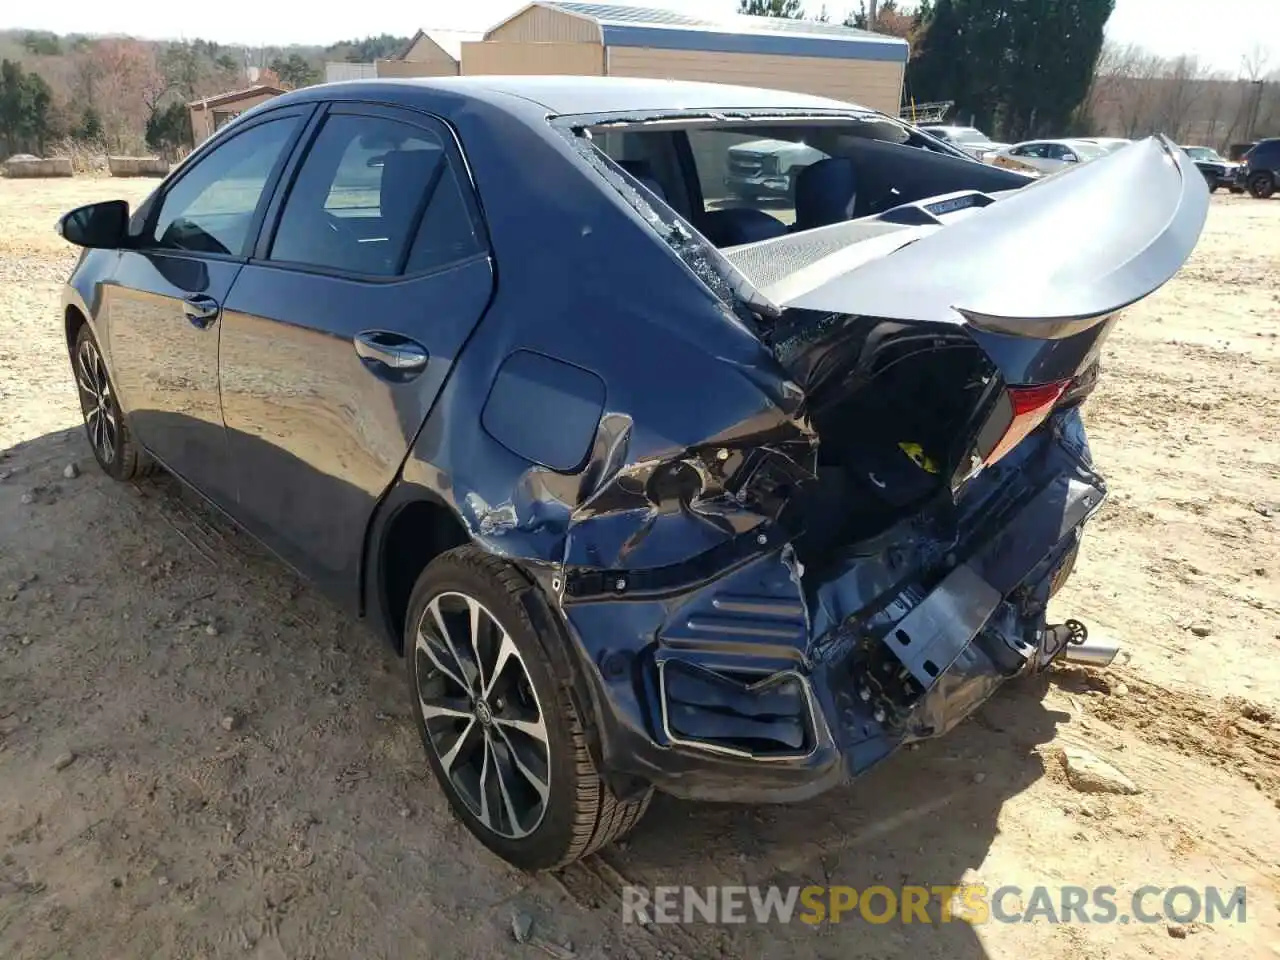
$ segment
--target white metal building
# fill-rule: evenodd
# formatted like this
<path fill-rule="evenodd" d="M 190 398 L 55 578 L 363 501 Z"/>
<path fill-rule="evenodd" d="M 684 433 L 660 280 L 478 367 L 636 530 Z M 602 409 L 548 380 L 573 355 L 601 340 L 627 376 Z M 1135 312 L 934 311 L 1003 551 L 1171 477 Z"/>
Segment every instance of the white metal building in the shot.
<path fill-rule="evenodd" d="M 448 76 L 461 74 L 462 50 L 464 43 L 481 40 L 482 34 L 478 32 L 430 29 L 417 31 L 406 47 L 394 58 L 376 61 L 377 77 Z"/>
<path fill-rule="evenodd" d="M 770 87 L 855 101 L 895 115 L 899 109 L 908 47 L 905 40 L 829 23 L 736 15 L 717 19 L 664 10 L 549 0 L 537 0 L 489 30 L 481 41 L 461 44 L 461 74 L 574 74 L 683 79 Z"/>
<path fill-rule="evenodd" d="M 325 82 L 333 82 L 372 79 L 377 77 L 376 65 L 371 62 L 325 62 Z"/>

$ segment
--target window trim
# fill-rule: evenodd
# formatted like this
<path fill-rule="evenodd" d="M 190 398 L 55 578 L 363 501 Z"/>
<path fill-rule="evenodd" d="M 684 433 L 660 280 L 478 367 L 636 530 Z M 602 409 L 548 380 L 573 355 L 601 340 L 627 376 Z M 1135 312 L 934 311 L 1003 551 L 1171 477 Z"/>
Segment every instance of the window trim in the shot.
<path fill-rule="evenodd" d="M 314 117 L 315 105 L 307 103 L 281 106 L 252 116 L 241 123 L 237 118 L 225 126 L 186 160 L 155 195 L 147 201 L 148 207 L 138 240 L 130 249 L 137 252 L 175 256 L 185 258 L 245 263 L 256 247 L 268 208 L 268 203 Z M 269 173 L 252 215 L 240 253 L 225 254 L 166 247 L 150 242 L 165 202 L 172 190 L 218 149 L 236 138 L 263 124 L 295 116 L 300 120 Z"/>
<path fill-rule="evenodd" d="M 277 182 L 265 211 L 263 223 L 248 259 L 254 266 L 370 284 L 388 284 L 408 282 L 458 268 L 479 259 L 491 257 L 492 248 L 476 186 L 458 135 L 449 123 L 440 117 L 423 111 L 371 101 L 337 100 L 321 104 Z M 390 275 L 369 274 L 322 265 L 272 259 L 269 255 L 281 222 L 284 209 L 301 170 L 329 116 L 351 116 L 387 119 L 426 131 L 438 139 L 455 179 L 479 246 L 475 253 L 413 272 Z M 414 231 L 415 240 L 426 207 L 419 214 Z M 411 243 L 405 251 L 406 264 L 412 250 Z"/>

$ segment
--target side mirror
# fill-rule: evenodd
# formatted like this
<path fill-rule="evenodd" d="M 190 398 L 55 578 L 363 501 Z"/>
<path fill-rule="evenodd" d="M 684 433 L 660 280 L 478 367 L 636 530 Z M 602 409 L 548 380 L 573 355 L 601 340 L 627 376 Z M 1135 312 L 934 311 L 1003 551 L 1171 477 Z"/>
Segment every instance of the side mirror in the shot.
<path fill-rule="evenodd" d="M 112 200 L 82 206 L 63 215 L 56 225 L 57 233 L 69 242 L 83 247 L 94 248 L 117 249 L 125 244 L 129 219 L 129 204 L 122 200 Z"/>

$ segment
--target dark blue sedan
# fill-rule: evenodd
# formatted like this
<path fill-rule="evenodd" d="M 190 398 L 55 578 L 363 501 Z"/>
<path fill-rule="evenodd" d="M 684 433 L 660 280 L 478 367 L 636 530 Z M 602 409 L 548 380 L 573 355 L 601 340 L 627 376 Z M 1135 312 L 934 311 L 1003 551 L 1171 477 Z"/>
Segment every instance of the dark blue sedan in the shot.
<path fill-rule="evenodd" d="M 409 700 L 434 773 L 462 822 L 495 853 L 524 868 L 546 868 L 587 855 L 635 826 L 655 789 L 686 797 L 753 802 L 796 800 L 849 780 L 905 743 L 948 731 L 1007 679 L 1065 657 L 1104 663 L 1115 653 L 1074 622 L 1047 624 L 1046 603 L 1070 573 L 1085 525 L 1104 497 L 1078 412 L 1097 379 L 1099 351 L 1120 310 L 1173 276 L 1196 243 L 1208 206 L 1202 177 L 1184 152 L 1157 138 L 1040 182 L 983 164 L 897 120 L 851 104 L 777 91 L 650 80 L 476 77 L 325 85 L 289 93 L 240 116 L 198 149 L 135 211 L 119 200 L 76 209 L 58 223 L 63 237 L 86 248 L 65 290 L 63 321 L 89 439 L 103 470 L 125 481 L 156 465 L 171 471 L 353 613 L 370 619 L 406 657 Z M 763 140 L 804 146 L 785 194 L 748 199 L 725 188 L 733 147 Z"/>

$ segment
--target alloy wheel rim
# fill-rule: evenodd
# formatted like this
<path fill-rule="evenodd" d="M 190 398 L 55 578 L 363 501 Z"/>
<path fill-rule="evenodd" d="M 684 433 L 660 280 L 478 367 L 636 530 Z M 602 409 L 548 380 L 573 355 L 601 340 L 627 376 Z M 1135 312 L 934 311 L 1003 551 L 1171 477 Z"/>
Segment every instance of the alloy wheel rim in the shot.
<path fill-rule="evenodd" d="M 536 831 L 546 813 L 550 788 L 550 750 L 545 716 L 524 661 L 507 631 L 482 603 L 460 592 L 443 592 L 428 602 L 415 632 L 417 697 L 428 740 L 455 794 L 485 828 L 506 839 L 520 839 Z"/>
<path fill-rule="evenodd" d="M 111 388 L 104 361 L 92 340 L 84 339 L 77 352 L 75 373 L 88 435 L 95 453 L 102 462 L 110 464 L 114 459 L 119 430 L 118 417 Z"/>

